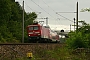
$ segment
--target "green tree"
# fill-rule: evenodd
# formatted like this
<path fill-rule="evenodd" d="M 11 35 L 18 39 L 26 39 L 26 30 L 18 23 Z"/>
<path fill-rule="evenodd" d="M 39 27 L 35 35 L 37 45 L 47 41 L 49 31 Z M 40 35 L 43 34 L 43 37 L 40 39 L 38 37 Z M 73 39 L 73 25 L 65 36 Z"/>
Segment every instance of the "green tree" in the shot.
<path fill-rule="evenodd" d="M 0 12 L 0 34 L 1 38 L 0 36 L 0 42 L 17 42 L 21 41 L 22 37 L 22 15 L 23 11 L 21 5 L 17 2 L 14 1 L 16 0 L 0 0 L 0 9 L 1 7 Z M 26 29 L 26 27 L 27 25 L 32 24 L 33 20 L 35 20 L 37 18 L 37 14 L 36 16 L 35 12 L 30 13 L 26 13 L 24 9 L 25 19 L 25 23 L 24 21 L 25 25 L 25 31 Z M 26 31 L 25 32 L 25 38 L 27 36 L 26 33 Z"/>
<path fill-rule="evenodd" d="M 26 17 L 25 20 L 25 26 L 29 25 L 33 23 L 33 19 L 34 21 L 37 17 L 36 13 L 34 12 L 30 13 L 26 13 L 28 14 L 24 17 Z"/>
<path fill-rule="evenodd" d="M 90 8 L 85 8 L 80 10 L 82 11 L 80 12 L 86 12 L 84 11 L 90 12 Z"/>
<path fill-rule="evenodd" d="M 82 25 L 80 28 L 79 26 L 78 33 L 74 32 L 70 32 L 69 35 L 70 36 L 67 40 L 67 43 L 70 48 L 83 48 L 90 47 L 90 36 L 89 38 L 90 34 L 90 25 L 88 24 L 84 21 L 79 21 L 83 24 Z"/>

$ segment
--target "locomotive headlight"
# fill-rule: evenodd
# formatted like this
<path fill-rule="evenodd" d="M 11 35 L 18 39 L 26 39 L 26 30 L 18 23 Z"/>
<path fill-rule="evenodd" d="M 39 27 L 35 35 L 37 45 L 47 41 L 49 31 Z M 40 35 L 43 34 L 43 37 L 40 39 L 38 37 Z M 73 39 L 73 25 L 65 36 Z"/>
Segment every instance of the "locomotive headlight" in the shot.
<path fill-rule="evenodd" d="M 33 32 L 29 32 L 29 34 L 33 34 Z"/>

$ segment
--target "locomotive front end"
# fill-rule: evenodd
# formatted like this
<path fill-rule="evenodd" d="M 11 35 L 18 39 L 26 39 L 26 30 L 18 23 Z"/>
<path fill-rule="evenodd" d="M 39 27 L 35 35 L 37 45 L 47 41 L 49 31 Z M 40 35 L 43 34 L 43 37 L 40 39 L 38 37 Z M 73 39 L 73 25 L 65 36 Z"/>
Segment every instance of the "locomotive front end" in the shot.
<path fill-rule="evenodd" d="M 28 38 L 30 42 L 34 42 L 38 41 L 41 37 L 41 33 L 40 26 L 38 25 L 29 25 L 27 29 L 28 31 Z"/>

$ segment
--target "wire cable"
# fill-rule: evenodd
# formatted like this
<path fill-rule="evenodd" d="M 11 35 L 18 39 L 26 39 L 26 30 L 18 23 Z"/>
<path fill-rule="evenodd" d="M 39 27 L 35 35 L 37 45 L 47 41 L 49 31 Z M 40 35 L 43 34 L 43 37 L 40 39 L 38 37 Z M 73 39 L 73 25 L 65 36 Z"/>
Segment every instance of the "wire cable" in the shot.
<path fill-rule="evenodd" d="M 26 2 L 25 1 L 25 5 L 30 9 L 33 11 L 35 11 L 33 9 L 28 6 Z"/>
<path fill-rule="evenodd" d="M 52 17 L 52 15 L 51 15 L 41 7 L 35 2 L 32 0 L 31 1 L 37 5 L 39 7 L 45 12 Z"/>
<path fill-rule="evenodd" d="M 43 1 L 45 0 L 42 0 L 50 9 L 56 13 L 55 10 L 54 10 L 48 5 L 47 4 L 47 3 Z"/>
<path fill-rule="evenodd" d="M 44 5 L 45 3 L 48 7 L 49 8 L 54 12 L 55 12 L 56 15 L 56 11 L 53 9 L 48 5 L 46 4 L 48 3 L 44 2 L 44 0 L 42 0 L 44 3 Z M 60 24 L 58 21 L 61 21 L 59 20 L 58 20 L 57 19 L 58 25 L 59 24 Z M 54 19 L 55 21 L 57 20 L 56 19 Z"/>
<path fill-rule="evenodd" d="M 55 13 L 62 17 L 72 22 L 75 22 L 71 20 L 57 13 Z"/>
<path fill-rule="evenodd" d="M 57 13 L 56 13 L 54 9 L 52 9 L 49 5 L 48 6 L 46 2 L 43 1 L 45 0 L 42 0 L 51 10 L 60 16 L 72 22 L 73 22 L 73 21 Z"/>

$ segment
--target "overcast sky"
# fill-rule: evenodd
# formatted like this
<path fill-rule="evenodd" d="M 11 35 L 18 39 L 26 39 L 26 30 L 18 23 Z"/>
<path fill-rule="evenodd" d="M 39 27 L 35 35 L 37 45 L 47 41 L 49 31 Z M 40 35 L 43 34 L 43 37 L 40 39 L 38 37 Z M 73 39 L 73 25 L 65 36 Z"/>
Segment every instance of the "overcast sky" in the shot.
<path fill-rule="evenodd" d="M 51 27 L 53 29 L 69 29 L 70 28 L 70 24 L 72 25 L 75 23 L 73 22 L 74 20 L 72 19 L 76 18 L 76 13 L 58 13 L 61 12 L 76 12 L 76 5 L 77 1 L 78 1 L 79 9 L 79 20 L 84 20 L 88 23 L 90 23 L 90 12 L 80 12 L 81 9 L 86 8 L 90 8 L 90 0 L 28 0 L 24 0 L 25 2 L 25 11 L 28 12 L 35 12 L 39 15 L 38 16 L 37 20 L 39 21 L 43 21 L 41 20 L 45 21 L 45 19 L 38 19 L 40 18 L 44 18 L 48 17 L 48 22 L 50 23 L 48 23 Z M 22 5 L 23 0 L 16 0 L 17 1 Z M 42 13 L 39 13 L 40 12 Z M 56 14 L 57 13 L 59 14 Z"/>

